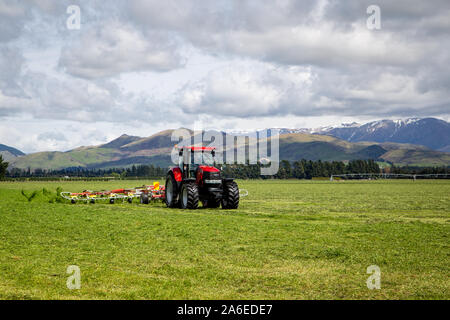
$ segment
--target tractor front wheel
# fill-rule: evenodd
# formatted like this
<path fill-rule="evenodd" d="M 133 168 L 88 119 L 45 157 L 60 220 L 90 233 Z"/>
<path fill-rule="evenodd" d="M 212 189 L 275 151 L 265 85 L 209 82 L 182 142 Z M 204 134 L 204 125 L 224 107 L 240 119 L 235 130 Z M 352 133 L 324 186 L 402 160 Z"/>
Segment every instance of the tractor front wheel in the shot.
<path fill-rule="evenodd" d="M 181 190 L 181 207 L 184 209 L 196 209 L 198 208 L 199 198 L 199 192 L 197 184 L 193 182 L 189 182 L 184 184 L 183 183 Z"/>
<path fill-rule="evenodd" d="M 225 182 L 223 185 L 222 208 L 223 209 L 237 209 L 239 205 L 239 189 L 237 183 L 233 181 L 228 181 L 230 182 Z"/>

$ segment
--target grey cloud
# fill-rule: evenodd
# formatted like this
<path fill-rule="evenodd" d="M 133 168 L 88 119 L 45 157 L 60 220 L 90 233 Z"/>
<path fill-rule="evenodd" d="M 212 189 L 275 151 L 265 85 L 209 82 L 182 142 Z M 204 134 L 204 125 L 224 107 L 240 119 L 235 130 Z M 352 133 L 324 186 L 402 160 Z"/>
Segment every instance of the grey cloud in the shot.
<path fill-rule="evenodd" d="M 335 21 L 337 25 L 348 27 L 355 22 L 365 22 L 367 17 L 366 10 L 370 5 L 376 5 L 381 8 L 382 26 L 387 29 L 417 29 L 420 25 L 421 21 L 431 19 L 450 9 L 450 5 L 448 1 L 444 0 L 434 0 L 432 4 L 426 1 L 414 0 L 399 0 L 395 1 L 385 0 L 371 1 L 373 0 L 347 1 L 329 0 L 324 11 L 324 19 Z"/>
<path fill-rule="evenodd" d="M 5 117 L 27 115 L 37 119 L 67 120 L 90 123 L 101 122 L 107 122 L 114 123 L 136 121 L 144 123 L 165 123 L 170 124 L 171 120 L 177 118 L 183 111 L 165 101 L 161 101 L 157 98 L 129 93 L 124 93 L 118 85 L 111 81 L 104 79 L 93 81 L 74 77 L 57 78 L 40 73 L 27 72 L 23 77 L 22 86 L 29 98 L 3 97 L 0 92 L 0 116 Z M 183 120 L 192 121 L 196 117 L 186 116 Z"/>
<path fill-rule="evenodd" d="M 135 0 L 127 8 L 127 13 L 139 24 L 158 29 L 177 31 L 192 39 L 199 39 L 193 32 L 210 37 L 217 33 L 232 31 L 242 29 L 258 32 L 269 29 L 277 25 L 296 25 L 308 19 L 310 12 L 316 8 L 316 1 L 291 1 L 263 2 L 256 0 L 243 1 L 233 0 L 204 1 L 170 0 L 162 2 L 155 0 Z"/>
<path fill-rule="evenodd" d="M 251 65 L 236 65 L 212 72 L 205 78 L 197 82 L 191 83 L 180 90 L 177 100 L 185 112 L 194 114 L 199 113 L 214 114 L 229 117 L 253 117 L 292 113 L 295 107 L 303 104 L 308 94 L 310 73 L 307 69 L 299 67 L 282 67 L 276 68 L 269 64 L 255 63 Z M 297 102 L 287 107 L 285 102 L 288 98 Z"/>
<path fill-rule="evenodd" d="M 402 117 L 409 114 L 415 116 L 440 115 L 448 113 L 449 96 L 440 88 L 433 88 L 424 93 L 419 90 L 420 79 L 412 75 L 397 73 L 397 69 L 373 68 L 362 68 L 356 67 L 350 71 L 297 67 L 274 67 L 270 64 L 259 64 L 254 68 L 247 68 L 240 66 L 211 73 L 202 80 L 185 86 L 178 94 L 178 101 L 186 113 L 202 113 L 227 117 L 253 118 L 257 117 L 286 115 L 305 116 L 326 116 L 333 115 L 352 116 L 356 114 L 362 116 L 395 116 Z"/>
<path fill-rule="evenodd" d="M 168 35 L 164 33 L 149 32 L 143 33 L 128 25 L 124 25 L 115 20 L 98 25 L 92 26 L 87 30 L 83 30 L 81 37 L 73 44 L 63 47 L 59 63 L 69 74 L 88 79 L 116 76 L 123 72 L 144 71 L 153 71 L 162 72 L 181 67 L 184 63 L 175 41 L 169 39 Z"/>
<path fill-rule="evenodd" d="M 0 90 L 3 94 L 7 96 L 20 97 L 24 95 L 24 93 L 19 82 L 20 81 L 24 59 L 19 49 L 12 47 L 4 45 L 0 45 Z"/>
<path fill-rule="evenodd" d="M 28 12 L 24 6 L 16 1 L 0 0 L 0 42 L 7 42 L 20 36 L 23 29 L 24 24 L 26 20 L 29 16 Z"/>
<path fill-rule="evenodd" d="M 0 0 L 0 42 L 8 42 L 16 39 L 30 31 L 26 26 L 33 26 L 34 32 L 38 24 L 42 33 L 43 22 L 52 24 L 52 28 L 56 28 L 55 18 L 59 16 L 64 22 L 65 16 L 65 9 L 70 2 L 67 0 L 61 0 L 57 1 L 51 0 L 30 0 L 26 1 L 8 0 Z"/>
<path fill-rule="evenodd" d="M 338 66 L 348 63 L 357 63 L 391 65 L 416 64 L 420 62 L 421 53 L 421 43 L 414 41 L 394 32 L 409 33 L 413 36 L 427 28 L 426 20 L 437 28 L 446 28 L 445 15 L 449 7 L 448 2 L 438 1 L 436 6 L 420 1 L 378 1 L 382 11 L 383 32 L 370 32 L 366 29 L 367 7 L 372 3 L 368 1 L 282 1 L 278 2 L 244 1 L 209 2 L 177 1 L 133 1 L 127 11 L 132 19 L 139 26 L 161 30 L 170 30 L 196 45 L 215 54 L 231 53 L 282 64 L 312 64 L 322 66 Z M 411 51 L 411 57 L 405 57 L 407 51 Z"/>
<path fill-rule="evenodd" d="M 51 140 L 58 141 L 67 141 L 67 139 L 63 133 L 59 132 L 45 132 L 38 135 L 38 139 L 42 140 L 51 141 Z"/>

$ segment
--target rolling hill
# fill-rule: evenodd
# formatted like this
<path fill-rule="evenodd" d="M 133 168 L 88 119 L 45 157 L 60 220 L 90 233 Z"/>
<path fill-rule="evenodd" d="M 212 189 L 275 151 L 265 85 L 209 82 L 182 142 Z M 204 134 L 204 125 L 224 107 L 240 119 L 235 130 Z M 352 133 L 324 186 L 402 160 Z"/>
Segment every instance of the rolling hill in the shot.
<path fill-rule="evenodd" d="M 19 157 L 25 155 L 23 152 L 15 148 L 2 144 L 0 144 L 0 153 L 5 161 L 10 161 L 17 157 Z"/>
<path fill-rule="evenodd" d="M 400 166 L 408 165 L 427 166 L 450 166 L 450 154 L 432 150 L 420 145 L 404 144 L 387 142 L 383 143 L 369 142 L 364 141 L 352 143 L 329 136 L 304 134 L 299 133 L 288 134 L 280 135 L 280 158 L 290 160 L 306 159 L 311 160 L 319 160 L 329 161 L 338 160 L 342 161 L 356 159 L 377 159 L 391 162 Z"/>
<path fill-rule="evenodd" d="M 152 164 L 156 166 L 169 166 L 171 162 L 170 153 L 175 143 L 171 141 L 172 130 L 165 130 L 145 138 L 123 135 L 114 140 L 103 145 L 77 148 L 66 152 L 42 152 L 25 155 L 11 160 L 11 167 L 24 168 L 60 169 L 70 167 L 102 168 L 121 167 L 142 164 Z M 320 159 L 324 161 L 362 159 L 378 159 L 392 162 L 397 165 L 450 166 L 450 154 L 432 150 L 426 147 L 417 145 L 385 142 L 349 142 L 332 136 L 301 133 L 280 134 L 280 159 L 292 160 L 292 161 L 301 159 L 316 160 Z"/>
<path fill-rule="evenodd" d="M 123 146 L 134 142 L 138 140 L 142 139 L 142 138 L 135 136 L 131 136 L 124 134 L 123 135 L 108 143 L 101 145 L 102 148 L 119 148 Z"/>
<path fill-rule="evenodd" d="M 26 169 L 26 168 L 57 169 L 72 167 L 98 168 L 125 167 L 135 164 L 153 164 L 159 166 L 165 166 L 169 164 L 170 160 L 170 151 L 173 145 L 170 141 L 172 130 L 167 130 L 145 138 L 127 135 L 123 135 L 105 144 L 97 146 L 80 147 L 66 152 L 42 152 L 34 153 L 15 159 L 10 163 L 11 167 Z"/>

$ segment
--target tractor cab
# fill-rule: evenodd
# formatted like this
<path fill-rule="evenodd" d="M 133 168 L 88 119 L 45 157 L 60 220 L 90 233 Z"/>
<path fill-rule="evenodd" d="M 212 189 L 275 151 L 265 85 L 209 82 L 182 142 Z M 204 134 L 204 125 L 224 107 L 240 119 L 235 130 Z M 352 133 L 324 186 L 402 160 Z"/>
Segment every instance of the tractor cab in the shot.
<path fill-rule="evenodd" d="M 177 147 L 179 151 L 179 161 L 178 166 L 181 170 L 182 173 L 185 178 L 194 178 L 197 176 L 197 172 L 204 169 L 215 170 L 220 171 L 214 167 L 215 163 L 215 148 L 211 147 L 182 146 L 184 147 Z"/>

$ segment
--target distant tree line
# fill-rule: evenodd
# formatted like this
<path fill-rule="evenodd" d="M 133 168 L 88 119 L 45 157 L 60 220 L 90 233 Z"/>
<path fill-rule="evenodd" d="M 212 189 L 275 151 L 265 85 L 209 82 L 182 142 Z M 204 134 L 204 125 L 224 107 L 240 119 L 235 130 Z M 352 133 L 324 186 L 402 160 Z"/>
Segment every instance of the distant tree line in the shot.
<path fill-rule="evenodd" d="M 121 178 L 138 177 L 153 178 L 166 176 L 167 168 L 156 167 L 152 165 L 139 165 L 137 166 L 133 165 L 132 167 L 126 168 L 93 169 L 78 167 L 72 167 L 58 170 L 40 169 L 26 169 L 12 168 L 6 175 L 7 177 L 14 178 L 24 178 L 38 177 L 42 178 L 53 177 L 85 177 L 89 178 L 108 177 Z"/>
<path fill-rule="evenodd" d="M 379 165 L 373 160 L 354 160 L 350 161 L 346 164 L 341 161 L 335 161 L 329 162 L 320 160 L 316 161 L 301 159 L 303 160 L 291 162 L 287 160 L 280 161 L 278 173 L 273 177 L 279 179 L 310 179 L 318 177 L 329 177 L 333 175 L 349 173 L 380 173 L 381 171 Z M 224 176 L 242 179 L 269 178 L 269 177 L 260 176 L 261 168 L 261 164 L 257 164 L 253 165 L 224 165 L 222 169 Z"/>
<path fill-rule="evenodd" d="M 397 166 L 393 165 L 389 168 L 386 168 L 385 172 L 387 172 L 397 174 L 450 174 L 450 167 L 444 167 L 446 166 L 438 167 L 427 167 L 405 166 L 399 167 Z"/>
<path fill-rule="evenodd" d="M 224 177 L 233 177 L 239 179 L 257 179 L 261 178 L 292 179 L 309 179 L 323 177 L 328 177 L 335 175 L 356 173 L 386 173 L 433 174 L 450 174 L 450 167 L 400 167 L 392 166 L 381 169 L 377 162 L 373 160 L 352 160 L 346 163 L 339 161 L 304 160 L 292 162 L 287 160 L 280 161 L 278 173 L 274 176 L 260 176 L 262 164 L 244 165 L 245 164 L 221 165 L 222 169 L 222 173 Z M 56 170 L 34 169 L 36 170 L 13 168 L 8 172 L 6 169 L 5 162 L 0 161 L 0 178 L 1 178 L 2 167 L 7 178 L 39 178 L 37 179 L 66 177 L 75 178 L 100 178 L 109 177 L 117 179 L 148 178 L 156 178 L 160 179 L 165 176 L 167 172 L 167 168 L 152 166 L 154 165 L 136 165 L 126 168 L 92 169 L 80 167 L 75 167 Z"/>

